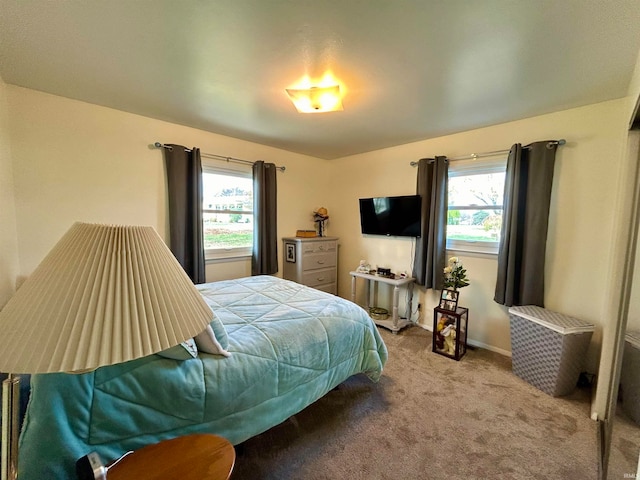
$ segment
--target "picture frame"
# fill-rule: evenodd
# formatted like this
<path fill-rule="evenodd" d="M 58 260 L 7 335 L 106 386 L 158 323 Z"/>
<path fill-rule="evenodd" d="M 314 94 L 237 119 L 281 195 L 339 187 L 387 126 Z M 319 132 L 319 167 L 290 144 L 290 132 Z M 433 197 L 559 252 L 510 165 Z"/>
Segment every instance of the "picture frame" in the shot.
<path fill-rule="evenodd" d="M 447 311 L 456 312 L 457 308 L 458 300 L 459 296 L 459 292 L 454 290 L 448 289 L 443 289 L 441 293 L 439 308 Z"/>
<path fill-rule="evenodd" d="M 293 243 L 285 243 L 285 258 L 287 262 L 294 263 L 296 262 L 296 251 L 295 244 Z"/>

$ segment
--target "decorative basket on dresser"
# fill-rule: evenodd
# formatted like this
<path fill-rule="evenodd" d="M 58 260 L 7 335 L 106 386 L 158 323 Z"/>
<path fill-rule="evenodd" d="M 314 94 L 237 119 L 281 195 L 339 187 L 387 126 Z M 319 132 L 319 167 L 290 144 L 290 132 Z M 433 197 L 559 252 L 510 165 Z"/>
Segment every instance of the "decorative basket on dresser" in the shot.
<path fill-rule="evenodd" d="M 283 278 L 327 292 L 337 295 L 337 259 L 338 237 L 315 237 L 311 238 L 291 237 L 283 237 L 283 244 Z"/>

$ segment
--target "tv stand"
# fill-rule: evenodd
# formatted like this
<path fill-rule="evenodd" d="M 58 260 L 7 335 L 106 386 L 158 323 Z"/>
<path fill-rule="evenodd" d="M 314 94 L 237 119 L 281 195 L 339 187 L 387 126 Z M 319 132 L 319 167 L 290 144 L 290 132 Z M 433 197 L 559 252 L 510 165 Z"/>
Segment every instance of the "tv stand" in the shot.
<path fill-rule="evenodd" d="M 413 324 L 410 320 L 413 290 L 413 286 L 415 279 L 411 277 L 403 278 L 391 278 L 353 271 L 349 273 L 352 277 L 352 285 L 351 298 L 352 302 L 356 303 L 356 282 L 357 278 L 362 278 L 366 280 L 366 308 L 371 307 L 371 290 L 372 282 L 378 282 L 388 284 L 394 286 L 393 297 L 393 303 L 391 320 L 378 320 L 374 319 L 374 323 L 379 326 L 390 329 L 394 335 L 403 328 Z M 408 319 L 402 319 L 398 318 L 398 310 L 399 292 L 402 286 L 408 287 L 407 315 Z"/>

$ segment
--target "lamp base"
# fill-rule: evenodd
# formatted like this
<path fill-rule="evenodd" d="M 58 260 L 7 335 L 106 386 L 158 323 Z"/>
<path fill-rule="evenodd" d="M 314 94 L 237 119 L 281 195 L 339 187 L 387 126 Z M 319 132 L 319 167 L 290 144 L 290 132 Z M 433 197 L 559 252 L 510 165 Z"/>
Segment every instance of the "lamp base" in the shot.
<path fill-rule="evenodd" d="M 16 480 L 17 474 L 18 438 L 19 434 L 18 429 L 18 423 L 20 398 L 20 377 L 12 374 L 9 374 L 7 379 L 4 380 L 2 386 L 2 425 L 1 480 Z"/>

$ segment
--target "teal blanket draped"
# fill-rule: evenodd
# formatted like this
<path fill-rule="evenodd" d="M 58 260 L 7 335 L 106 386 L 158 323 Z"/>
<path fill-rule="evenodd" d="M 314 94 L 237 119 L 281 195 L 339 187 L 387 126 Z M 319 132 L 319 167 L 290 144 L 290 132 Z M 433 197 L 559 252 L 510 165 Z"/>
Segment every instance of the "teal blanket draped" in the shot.
<path fill-rule="evenodd" d="M 153 355 L 121 364 L 102 368 L 87 374 L 48 374 L 32 376 L 32 392 L 20 440 L 19 480 L 75 479 L 75 460 L 91 451 L 97 451 L 106 463 L 125 453 L 162 440 L 186 434 L 205 432 L 218 434 L 237 444 L 278 424 L 305 408 L 352 375 L 362 372 L 377 382 L 387 358 L 386 347 L 367 313 L 355 304 L 335 296 L 268 275 L 205 284 L 197 286 L 207 302 L 226 328 L 231 356 L 227 358 L 199 352 L 198 358 L 180 361 Z"/>

